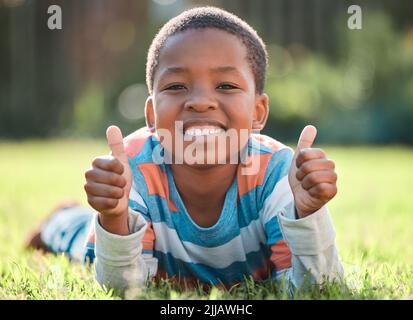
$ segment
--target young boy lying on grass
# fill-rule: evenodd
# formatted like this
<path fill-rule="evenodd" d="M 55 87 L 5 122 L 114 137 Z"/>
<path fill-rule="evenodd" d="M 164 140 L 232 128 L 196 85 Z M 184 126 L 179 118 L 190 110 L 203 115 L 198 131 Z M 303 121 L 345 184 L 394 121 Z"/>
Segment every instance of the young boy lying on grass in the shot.
<path fill-rule="evenodd" d="M 337 193 L 334 164 L 321 149 L 311 148 L 317 132 L 313 126 L 306 126 L 301 133 L 295 152 L 273 138 L 258 133 L 265 125 L 269 111 L 267 95 L 263 93 L 267 63 L 267 53 L 263 41 L 248 24 L 232 14 L 216 8 L 207 7 L 189 10 L 172 19 L 162 28 L 153 41 L 148 53 L 146 77 L 149 94 L 145 107 L 146 125 L 124 139 L 119 128 L 112 126 L 107 129 L 107 140 L 113 154 L 95 158 L 90 169 L 85 173 L 88 202 L 97 213 L 73 204 L 55 211 L 45 222 L 30 243 L 54 252 L 67 252 L 72 259 L 93 261 L 97 282 L 121 290 L 142 285 L 148 277 L 158 276 L 188 283 L 199 281 L 204 284 L 231 286 L 250 276 L 257 280 L 285 277 L 292 288 L 300 288 L 307 274 L 309 282 L 321 284 L 324 279 L 334 280 L 344 276 L 335 242 L 335 233 L 326 205 Z"/>

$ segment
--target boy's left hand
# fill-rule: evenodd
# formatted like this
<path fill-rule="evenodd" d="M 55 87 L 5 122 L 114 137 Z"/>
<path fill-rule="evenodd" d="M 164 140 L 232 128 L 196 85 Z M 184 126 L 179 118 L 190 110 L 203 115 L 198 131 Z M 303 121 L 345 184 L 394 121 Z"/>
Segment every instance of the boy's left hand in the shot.
<path fill-rule="evenodd" d="M 313 126 L 306 126 L 301 133 L 291 166 L 289 173 L 289 183 L 294 196 L 296 211 L 299 218 L 305 217 L 315 212 L 323 206 L 336 195 L 337 191 L 336 180 L 337 182 L 337 175 L 334 170 L 335 166 L 334 162 L 326 157 L 325 152 L 321 149 L 311 147 L 317 134 L 317 129 Z"/>

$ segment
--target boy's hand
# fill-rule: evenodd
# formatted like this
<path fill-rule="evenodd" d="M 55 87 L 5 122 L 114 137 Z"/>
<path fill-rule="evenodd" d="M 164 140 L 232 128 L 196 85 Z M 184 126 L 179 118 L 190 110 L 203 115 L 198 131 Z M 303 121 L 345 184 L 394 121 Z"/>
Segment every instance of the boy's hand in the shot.
<path fill-rule="evenodd" d="M 316 148 L 311 148 L 317 133 L 315 126 L 306 126 L 301 133 L 291 166 L 289 173 L 289 183 L 293 192 L 296 210 L 298 217 L 302 218 L 311 214 L 318 210 L 336 195 L 337 191 L 336 180 L 337 182 L 337 175 L 334 170 L 335 166 L 334 162 L 326 158 L 326 155 L 322 149 Z"/>
<path fill-rule="evenodd" d="M 85 172 L 86 183 L 84 186 L 88 198 L 88 202 L 93 208 L 99 212 L 99 219 L 103 228 L 112 233 L 125 235 L 129 234 L 128 225 L 128 205 L 129 197 L 132 181 L 132 175 L 124 148 L 122 134 L 119 128 L 115 126 L 110 126 L 107 130 L 106 134 L 108 143 L 113 154 L 94 158 L 91 168 Z"/>

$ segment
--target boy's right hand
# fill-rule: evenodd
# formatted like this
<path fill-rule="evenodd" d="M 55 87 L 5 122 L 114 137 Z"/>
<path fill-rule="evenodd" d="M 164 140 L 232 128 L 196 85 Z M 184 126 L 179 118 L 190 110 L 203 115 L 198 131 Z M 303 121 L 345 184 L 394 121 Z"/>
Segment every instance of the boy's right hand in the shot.
<path fill-rule="evenodd" d="M 110 126 L 106 132 L 107 140 L 108 144 L 112 151 L 112 155 L 100 156 L 95 158 L 92 163 L 92 167 L 85 172 L 86 184 L 83 186 L 87 194 L 88 202 L 93 208 L 99 212 L 99 221 L 103 228 L 112 233 L 116 234 L 125 235 L 129 234 L 128 225 L 128 204 L 132 181 L 132 175 L 127 156 L 125 152 L 121 130 L 115 126 Z"/>

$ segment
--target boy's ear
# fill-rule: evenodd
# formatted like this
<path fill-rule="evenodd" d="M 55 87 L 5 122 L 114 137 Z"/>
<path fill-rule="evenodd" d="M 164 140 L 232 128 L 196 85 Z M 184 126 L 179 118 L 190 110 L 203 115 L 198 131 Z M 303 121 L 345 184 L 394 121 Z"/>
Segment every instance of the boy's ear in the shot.
<path fill-rule="evenodd" d="M 252 129 L 255 131 L 260 131 L 264 128 L 269 115 L 269 99 L 267 94 L 264 93 L 260 95 L 256 95 L 254 112 L 253 117 Z"/>
<path fill-rule="evenodd" d="M 150 130 L 151 132 L 155 132 L 155 115 L 152 96 L 148 96 L 147 100 L 146 98 L 145 109 L 145 119 L 146 125 Z"/>

